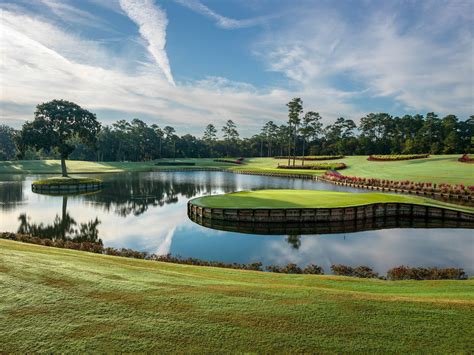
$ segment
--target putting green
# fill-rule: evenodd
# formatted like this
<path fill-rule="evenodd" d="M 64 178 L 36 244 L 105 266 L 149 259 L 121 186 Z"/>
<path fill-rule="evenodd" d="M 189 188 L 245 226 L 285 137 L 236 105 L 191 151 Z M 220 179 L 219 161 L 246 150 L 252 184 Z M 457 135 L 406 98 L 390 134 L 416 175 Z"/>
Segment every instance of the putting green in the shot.
<path fill-rule="evenodd" d="M 194 205 L 202 207 L 213 208 L 243 208 L 256 209 L 260 208 L 271 209 L 300 208 L 331 208 L 359 206 L 377 203 L 404 203 L 438 207 L 459 211 L 474 213 L 474 208 L 446 203 L 428 198 L 395 194 L 379 193 L 356 193 L 310 190 L 258 190 L 256 191 L 244 191 L 221 195 L 205 196 L 191 200 Z"/>

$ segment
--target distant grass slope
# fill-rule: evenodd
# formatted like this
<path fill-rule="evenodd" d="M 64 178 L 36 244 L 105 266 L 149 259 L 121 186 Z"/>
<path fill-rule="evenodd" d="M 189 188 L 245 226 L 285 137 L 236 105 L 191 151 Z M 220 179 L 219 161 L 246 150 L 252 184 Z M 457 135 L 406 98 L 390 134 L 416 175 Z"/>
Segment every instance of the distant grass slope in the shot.
<path fill-rule="evenodd" d="M 458 162 L 459 154 L 454 155 L 435 155 L 425 159 L 387 162 L 368 161 L 366 156 L 350 156 L 337 160 L 331 160 L 331 162 L 343 162 L 349 167 L 340 172 L 345 175 L 398 180 L 406 180 L 439 183 L 462 183 L 466 185 L 474 185 L 474 164 L 469 164 Z M 195 162 L 195 166 L 189 168 L 225 168 L 231 170 L 242 170 L 260 172 L 286 174 L 303 174 L 322 175 L 324 171 L 293 170 L 277 169 L 278 162 L 285 163 L 286 159 L 279 160 L 271 158 L 246 158 L 243 165 L 228 164 L 215 162 L 211 159 L 176 159 L 176 161 Z M 163 169 L 182 169 L 187 167 L 171 166 L 156 166 L 154 162 L 101 162 L 67 161 L 69 173 L 108 173 L 130 171 L 151 171 Z M 54 160 L 45 160 L 43 161 L 20 161 L 0 162 L 0 173 L 25 173 L 36 174 L 47 173 L 51 174 L 60 173 L 60 161 Z M 301 164 L 300 160 L 295 164 Z"/>
<path fill-rule="evenodd" d="M 188 167 L 176 166 L 156 166 L 154 162 L 96 162 L 67 160 L 67 164 L 69 174 L 99 173 L 113 173 L 131 171 L 150 171 L 164 169 L 182 169 Z M 24 173 L 35 174 L 61 174 L 61 166 L 59 160 L 35 160 L 33 161 L 0 161 L 0 173 L 16 173 L 20 174 Z M 176 159 L 176 161 L 189 162 L 195 162 L 196 166 L 190 166 L 190 168 L 208 167 L 215 168 L 227 167 L 232 164 L 219 163 L 215 162 L 211 159 Z M 174 160 L 158 160 L 161 162 Z"/>
<path fill-rule="evenodd" d="M 343 175 L 398 180 L 407 180 L 420 182 L 449 183 L 453 184 L 462 183 L 466 185 L 474 185 L 474 165 L 458 162 L 459 154 L 453 155 L 433 155 L 428 158 L 424 159 L 385 162 L 371 161 L 367 160 L 368 156 L 348 156 L 344 158 L 336 160 L 331 160 L 331 162 L 343 162 L 349 167 L 339 173 Z M 288 160 L 278 160 L 271 158 L 250 158 L 245 160 L 248 165 L 240 167 L 232 167 L 229 169 L 236 170 L 242 169 L 249 170 L 256 170 L 280 173 L 288 173 L 290 172 L 282 169 L 277 169 L 278 162 L 284 163 Z M 301 173 L 318 175 L 324 173 L 321 171 L 317 171 L 291 170 L 291 173 Z M 301 161 L 297 161 L 296 165 L 301 164 Z"/>
<path fill-rule="evenodd" d="M 276 209 L 281 208 L 324 208 L 347 207 L 357 206 L 378 203 L 406 203 L 438 207 L 474 213 L 474 208 L 446 203 L 432 199 L 416 196 L 409 196 L 397 194 L 377 193 L 357 193 L 311 190 L 293 190 L 278 189 L 272 190 L 243 191 L 225 194 L 199 197 L 192 200 L 194 204 L 202 207 L 219 208 L 272 208 Z"/>
<path fill-rule="evenodd" d="M 30 245 L 0 240 L 0 352 L 173 352 L 323 352 L 468 353 L 473 351 L 474 325 L 474 280 L 460 281 L 386 281 L 327 276 L 276 274 L 170 264 L 98 255 L 88 253 Z"/>

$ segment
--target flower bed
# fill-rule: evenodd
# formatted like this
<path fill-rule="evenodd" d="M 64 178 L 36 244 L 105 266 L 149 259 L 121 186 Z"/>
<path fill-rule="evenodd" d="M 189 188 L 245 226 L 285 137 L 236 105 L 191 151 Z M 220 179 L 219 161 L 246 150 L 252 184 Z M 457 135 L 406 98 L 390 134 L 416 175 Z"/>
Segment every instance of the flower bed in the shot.
<path fill-rule="evenodd" d="M 409 160 L 427 158 L 429 157 L 429 154 L 411 154 L 409 155 L 370 155 L 367 160 L 372 161 L 394 161 Z"/>
<path fill-rule="evenodd" d="M 326 155 L 324 156 L 304 156 L 306 157 L 298 156 L 294 158 L 297 160 L 306 160 L 310 161 L 327 160 L 333 160 L 340 159 L 344 158 L 344 155 Z M 275 156 L 274 159 L 288 159 L 288 156 Z M 289 158 L 293 159 L 293 157 L 291 157 Z"/>
<path fill-rule="evenodd" d="M 221 158 L 215 159 L 212 161 L 217 162 L 228 163 L 241 165 L 242 163 L 243 165 L 244 158 L 242 157 L 239 158 L 234 160 L 232 159 L 223 159 Z"/>
<path fill-rule="evenodd" d="M 463 154 L 458 160 L 459 162 L 468 163 L 474 163 L 474 158 L 469 157 L 468 154 Z"/>
<path fill-rule="evenodd" d="M 441 183 L 442 184 L 437 184 L 425 182 L 415 182 L 407 180 L 402 180 L 402 181 L 383 179 L 359 177 L 345 176 L 335 171 L 325 172 L 325 174 L 321 177 L 326 180 L 353 184 L 368 187 L 366 186 L 385 188 L 391 188 L 400 190 L 447 194 L 462 195 L 474 197 L 474 186 L 466 186 L 462 184 L 457 184 L 457 185 Z"/>
<path fill-rule="evenodd" d="M 317 164 L 299 165 L 278 165 L 279 170 L 280 169 L 291 169 L 310 170 L 341 170 L 347 168 L 346 164 L 342 163 L 315 163 Z"/>

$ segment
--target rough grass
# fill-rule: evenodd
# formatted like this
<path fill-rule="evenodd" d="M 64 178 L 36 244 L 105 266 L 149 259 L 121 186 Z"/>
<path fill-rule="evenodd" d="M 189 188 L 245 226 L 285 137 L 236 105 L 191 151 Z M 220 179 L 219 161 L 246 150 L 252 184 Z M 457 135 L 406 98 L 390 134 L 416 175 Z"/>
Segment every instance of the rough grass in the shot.
<path fill-rule="evenodd" d="M 51 178 L 34 181 L 33 184 L 38 185 L 72 185 L 91 184 L 95 184 L 103 182 L 100 179 L 80 177 L 51 177 Z"/>
<path fill-rule="evenodd" d="M 278 190 L 268 190 L 244 191 L 226 194 L 200 197 L 192 200 L 194 204 L 202 207 L 217 208 L 271 208 L 275 209 L 282 208 L 324 208 L 347 207 L 357 206 L 378 203 L 404 203 L 438 207 L 474 213 L 474 208 L 446 203 L 428 198 L 396 194 L 378 193 L 357 193 L 311 190 L 288 190 L 280 189 Z"/>
<path fill-rule="evenodd" d="M 343 175 L 396 180 L 408 180 L 418 182 L 447 183 L 454 184 L 462 183 L 466 185 L 474 185 L 474 165 L 458 162 L 459 154 L 454 155 L 433 155 L 425 159 L 383 162 L 377 161 L 368 161 L 366 156 L 348 156 L 338 160 L 334 160 L 330 162 L 343 162 L 348 166 Z M 175 161 L 193 162 L 197 164 L 191 168 L 225 168 L 231 170 L 242 170 L 280 174 L 306 174 L 319 175 L 323 174 L 325 170 L 305 170 L 293 169 L 289 171 L 276 168 L 279 162 L 283 164 L 287 163 L 287 159 L 259 158 L 246 158 L 243 165 L 214 162 L 213 159 L 179 159 Z M 130 171 L 157 171 L 161 169 L 182 169 L 187 167 L 171 166 L 155 166 L 156 161 L 146 162 L 101 162 L 67 161 L 68 172 L 72 174 L 85 173 L 108 173 Z M 43 161 L 14 161 L 0 162 L 0 173 L 7 173 L 52 174 L 61 172 L 60 160 L 45 160 Z M 158 162 L 173 161 L 169 159 L 163 159 Z M 296 161 L 296 164 L 301 164 L 301 161 Z"/>
<path fill-rule="evenodd" d="M 0 240 L 0 352 L 199 352 L 203 353 L 250 352 L 325 352 L 468 353 L 473 351 L 474 323 L 474 280 L 460 281 L 384 281 L 331 276 L 287 275 L 179 265 L 114 257 L 24 244 Z"/>

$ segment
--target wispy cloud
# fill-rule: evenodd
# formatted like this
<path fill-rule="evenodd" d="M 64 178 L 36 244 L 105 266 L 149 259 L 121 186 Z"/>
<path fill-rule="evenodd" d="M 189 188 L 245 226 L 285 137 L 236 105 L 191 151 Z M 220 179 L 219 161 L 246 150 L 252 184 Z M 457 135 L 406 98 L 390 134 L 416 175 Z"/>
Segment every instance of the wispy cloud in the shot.
<path fill-rule="evenodd" d="M 347 17 L 331 8 L 317 7 L 300 11 L 298 23 L 292 23 L 274 33 L 267 34 L 255 46 L 255 52 L 263 58 L 269 70 L 281 72 L 294 82 L 296 86 L 311 89 L 317 86 L 335 90 L 335 81 L 354 84 L 358 91 L 353 93 L 353 98 L 366 99 L 388 98 L 407 111 L 435 110 L 441 113 L 454 112 L 458 114 L 468 115 L 472 112 L 473 78 L 472 45 L 472 2 L 456 2 L 431 2 L 429 7 L 418 3 L 411 4 L 422 8 L 408 9 L 402 6 L 388 8 L 378 8 L 372 5 L 362 9 L 367 15 L 361 20 Z"/>
<path fill-rule="evenodd" d="M 65 22 L 69 23 L 73 23 L 109 30 L 109 28 L 105 25 L 104 20 L 97 16 L 89 12 L 80 9 L 70 4 L 65 0 L 39 0 L 40 3 L 44 5 L 60 19 Z"/>
<path fill-rule="evenodd" d="M 165 12 L 159 6 L 154 4 L 152 0 L 120 0 L 120 4 L 125 13 L 138 25 L 140 34 L 148 42 L 148 50 L 159 66 L 170 84 L 175 85 L 170 66 L 167 54 L 165 50 L 166 40 L 166 28 L 168 24 L 168 20 Z"/>
<path fill-rule="evenodd" d="M 267 16 L 263 16 L 247 19 L 235 19 L 223 16 L 217 13 L 208 7 L 197 0 L 174 0 L 179 4 L 191 9 L 191 10 L 207 17 L 214 20 L 219 27 L 226 29 L 233 29 L 250 27 L 260 25 L 267 22 L 271 19 L 276 17 L 276 15 Z"/>

